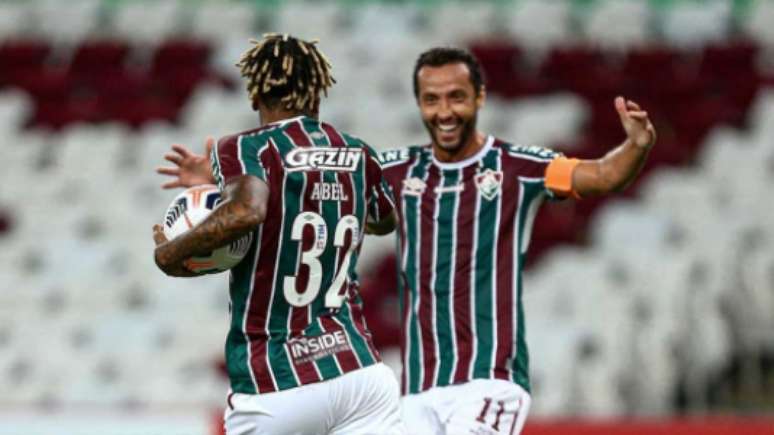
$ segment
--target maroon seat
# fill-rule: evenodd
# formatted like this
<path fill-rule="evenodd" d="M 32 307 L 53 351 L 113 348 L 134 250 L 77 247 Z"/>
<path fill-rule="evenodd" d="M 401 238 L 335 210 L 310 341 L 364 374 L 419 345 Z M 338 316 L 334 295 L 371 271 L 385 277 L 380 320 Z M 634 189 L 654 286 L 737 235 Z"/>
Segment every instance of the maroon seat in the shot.
<path fill-rule="evenodd" d="M 201 68 L 188 68 L 186 69 L 178 69 L 167 71 L 159 76 L 155 77 L 159 92 L 163 93 L 173 100 L 178 106 L 182 106 L 197 87 L 207 82 L 215 83 L 219 83 L 218 79 L 208 70 Z"/>
<path fill-rule="evenodd" d="M 159 96 L 151 96 L 122 100 L 115 104 L 110 104 L 104 108 L 108 118 L 117 121 L 122 122 L 133 128 L 139 128 L 149 122 L 158 120 L 165 121 L 172 123 L 176 122 L 178 113 L 178 107 L 174 102 Z"/>
<path fill-rule="evenodd" d="M 639 79 L 650 82 L 671 74 L 678 61 L 678 53 L 674 50 L 668 47 L 662 46 L 650 46 L 648 47 L 636 48 L 628 52 L 621 68 L 622 72 L 629 78 Z"/>
<path fill-rule="evenodd" d="M 701 60 L 699 70 L 702 75 L 717 77 L 722 78 L 741 72 L 747 72 L 754 71 L 756 67 L 755 63 L 758 51 L 758 47 L 751 42 L 745 41 L 736 41 L 720 44 L 708 45 L 703 51 Z"/>
<path fill-rule="evenodd" d="M 32 67 L 23 69 L 16 69 L 13 73 L 13 85 L 29 93 L 34 99 L 60 102 L 67 99 L 74 89 L 74 84 L 71 76 L 64 70 L 60 68 L 49 68 Z"/>
<path fill-rule="evenodd" d="M 123 68 L 123 65 L 130 51 L 129 45 L 125 42 L 114 40 L 93 40 L 87 41 L 76 48 L 69 66 L 72 75 L 88 78 L 105 72 Z"/>
<path fill-rule="evenodd" d="M 599 67 L 604 60 L 599 51 L 586 47 L 566 47 L 551 50 L 544 60 L 539 68 L 539 75 L 544 78 L 565 82 L 574 77 L 585 75 L 591 70 Z"/>
<path fill-rule="evenodd" d="M 479 61 L 484 72 L 488 90 L 495 93 L 502 93 L 508 86 L 513 77 L 519 73 L 519 63 L 521 59 L 521 50 L 514 42 L 498 40 L 496 41 L 480 41 L 473 44 L 470 49 Z"/>
<path fill-rule="evenodd" d="M 211 52 L 211 48 L 206 42 L 184 39 L 178 40 L 170 40 L 163 43 L 156 49 L 151 62 L 151 70 L 154 75 L 164 74 L 166 71 L 191 68 L 206 68 Z"/>
<path fill-rule="evenodd" d="M 0 68 L 22 68 L 39 67 L 43 65 L 50 54 L 51 48 L 49 44 L 43 41 L 28 39 L 20 39 L 16 40 L 6 40 L 0 44 Z"/>

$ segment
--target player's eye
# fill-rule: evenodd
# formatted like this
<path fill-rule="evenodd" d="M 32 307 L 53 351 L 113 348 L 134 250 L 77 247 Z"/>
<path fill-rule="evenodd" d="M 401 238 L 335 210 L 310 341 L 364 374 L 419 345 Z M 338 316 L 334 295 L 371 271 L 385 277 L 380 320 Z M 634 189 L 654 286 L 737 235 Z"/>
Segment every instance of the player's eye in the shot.
<path fill-rule="evenodd" d="M 427 104 L 432 104 L 437 102 L 438 101 L 438 97 L 434 95 L 425 95 L 423 98 L 423 102 Z"/>

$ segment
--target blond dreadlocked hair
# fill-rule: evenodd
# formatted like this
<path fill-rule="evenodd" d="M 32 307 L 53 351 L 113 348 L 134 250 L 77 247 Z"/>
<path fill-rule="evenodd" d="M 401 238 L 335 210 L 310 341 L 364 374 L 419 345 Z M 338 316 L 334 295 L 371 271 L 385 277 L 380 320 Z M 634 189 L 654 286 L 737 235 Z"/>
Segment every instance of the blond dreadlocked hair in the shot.
<path fill-rule="evenodd" d="M 262 41 L 250 40 L 254 46 L 245 52 L 236 66 L 240 68 L 242 77 L 247 78 L 247 91 L 255 108 L 257 99 L 270 108 L 281 107 L 286 110 L 304 113 L 311 113 L 315 110 L 320 99 L 320 94 L 327 96 L 327 89 L 336 82 L 331 73 L 332 66 L 327 58 L 316 46 L 318 40 L 306 41 L 284 34 L 269 33 L 263 35 Z"/>

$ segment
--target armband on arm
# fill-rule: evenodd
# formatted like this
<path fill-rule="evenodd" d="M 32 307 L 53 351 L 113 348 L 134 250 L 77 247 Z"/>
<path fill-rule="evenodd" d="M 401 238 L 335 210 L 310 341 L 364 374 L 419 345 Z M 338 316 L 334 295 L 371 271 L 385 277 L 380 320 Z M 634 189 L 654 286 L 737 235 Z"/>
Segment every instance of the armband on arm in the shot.
<path fill-rule="evenodd" d="M 574 158 L 558 157 L 549 163 L 546 169 L 545 178 L 545 187 L 561 197 L 566 197 L 571 196 L 579 200 L 581 197 L 573 188 L 573 171 L 580 162 L 580 160 Z"/>

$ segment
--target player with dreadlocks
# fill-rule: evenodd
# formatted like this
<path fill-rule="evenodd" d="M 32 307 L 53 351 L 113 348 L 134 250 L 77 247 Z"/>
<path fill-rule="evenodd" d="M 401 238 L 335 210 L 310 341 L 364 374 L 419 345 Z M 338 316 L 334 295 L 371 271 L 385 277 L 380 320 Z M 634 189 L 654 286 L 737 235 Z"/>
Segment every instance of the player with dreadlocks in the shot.
<path fill-rule="evenodd" d="M 398 384 L 389 368 L 382 364 L 363 319 L 355 268 L 364 231 L 385 233 L 394 229 L 393 203 L 382 176 L 376 154 L 366 143 L 316 119 L 321 98 L 335 81 L 330 73 L 331 66 L 315 44 L 286 35 L 268 34 L 244 54 L 237 65 L 245 79 L 252 108 L 260 113 L 261 127 L 222 138 L 210 153 L 211 170 L 186 171 L 179 165 L 191 154 L 183 145 L 164 157 L 179 167 L 158 169 L 163 174 L 187 176 L 167 188 L 217 182 L 223 194 L 223 201 L 210 216 L 181 236 L 167 242 L 159 225 L 154 227 L 156 264 L 170 276 L 194 276 L 184 265 L 185 258 L 202 255 L 251 233 L 253 242 L 244 260 L 232 269 L 229 286 L 231 323 L 226 343 L 226 361 L 231 386 L 225 418 L 227 435 L 289 434 L 403 434 L 400 418 Z"/>

